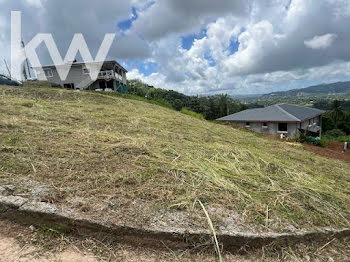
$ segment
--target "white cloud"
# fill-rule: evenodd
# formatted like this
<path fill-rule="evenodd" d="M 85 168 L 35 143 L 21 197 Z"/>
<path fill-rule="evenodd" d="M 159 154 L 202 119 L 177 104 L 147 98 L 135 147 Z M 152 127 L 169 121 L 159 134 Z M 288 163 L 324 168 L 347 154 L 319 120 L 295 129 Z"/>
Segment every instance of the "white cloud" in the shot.
<path fill-rule="evenodd" d="M 42 7 L 42 1 L 40 0 L 25 0 L 25 2 L 26 2 L 30 5 L 34 6 L 38 8 Z"/>
<path fill-rule="evenodd" d="M 6 20 L 4 16 L 0 16 L 0 29 L 1 31 L 5 29 L 7 22 L 6 24 Z"/>
<path fill-rule="evenodd" d="M 173 86 L 175 83 L 188 93 L 198 92 L 220 92 L 224 90 L 228 92 L 236 92 L 245 88 L 249 93 L 252 89 L 258 92 L 266 87 L 271 88 L 283 88 L 312 81 L 324 81 L 328 72 L 332 79 L 349 76 L 346 70 L 339 69 L 336 76 L 328 69 L 340 65 L 346 65 L 340 61 L 350 61 L 350 54 L 347 47 L 350 40 L 350 35 L 345 25 L 350 22 L 348 16 L 339 16 L 336 11 L 345 2 L 337 1 L 296 0 L 288 1 L 281 0 L 276 2 L 266 1 L 254 1 L 248 17 L 239 17 L 231 15 L 221 16 L 217 20 L 206 25 L 207 35 L 201 39 L 194 42 L 190 50 L 181 49 L 180 44 L 173 44 L 178 34 L 176 27 L 169 37 L 170 32 L 164 32 L 160 40 L 153 40 L 157 51 L 153 52 L 152 59 L 160 65 L 160 75 L 168 81 L 163 83 L 163 87 Z M 316 35 L 324 36 L 326 31 L 334 32 L 333 36 L 321 39 L 319 46 L 334 45 L 321 55 L 312 51 L 304 45 L 304 39 L 311 39 Z M 232 41 L 239 41 L 239 47 L 237 52 L 230 54 L 228 47 Z M 216 62 L 214 66 L 208 62 L 208 56 Z"/>
<path fill-rule="evenodd" d="M 4 2 L 0 10 L 0 17 L 4 16 L 8 23 L 5 30 L 2 31 L 7 46 L 9 46 L 10 38 L 10 27 L 9 22 L 12 9 L 22 11 L 22 29 L 24 41 L 28 43 L 39 32 L 52 33 L 62 57 L 66 53 L 75 33 L 83 33 L 94 57 L 101 44 L 106 33 L 117 33 L 117 22 L 130 18 L 132 13 L 131 9 L 133 0 L 116 2 L 115 0 L 106 0 L 102 1 L 88 0 L 76 0 L 72 1 L 68 0 L 53 1 L 49 0 L 18 0 Z M 147 43 L 135 34 L 131 34 L 125 37 L 118 35 L 115 40 L 109 53 L 109 58 L 127 59 L 140 58 L 144 58 L 148 56 L 150 51 Z M 47 50 L 43 46 L 37 50 L 43 64 L 51 63 Z M 7 49 L 5 55 L 8 58 L 10 50 Z"/>
<path fill-rule="evenodd" d="M 188 0 L 184 1 L 172 0 L 157 0 L 154 4 L 139 15 L 139 19 L 135 21 L 131 32 L 135 32 L 142 35 L 149 40 L 157 40 L 174 33 L 181 33 L 185 34 L 199 31 L 204 26 L 210 21 L 214 20 L 221 15 L 234 14 L 241 17 L 245 15 L 248 7 L 248 1 L 240 0 L 233 1 L 231 0 L 218 0 L 214 1 L 210 0 Z"/>
<path fill-rule="evenodd" d="M 248 0 L 216 0 L 189 0 L 185 1 L 171 0 L 130 0 L 124 1 L 106 0 L 102 1 L 88 0 L 63 0 L 59 1 L 43 0 L 29 0 L 7 1 L 0 0 L 2 7 L 0 11 L 0 29 L 2 24 L 0 47 L 0 56 L 9 57 L 9 15 L 11 10 L 23 10 L 23 27 L 24 39 L 28 42 L 37 32 L 52 32 L 62 53 L 66 51 L 74 33 L 79 32 L 84 34 L 94 54 L 101 42 L 105 33 L 117 32 L 117 23 L 132 16 L 131 7 L 135 7 L 137 11 L 137 18 L 125 35 L 118 35 L 109 57 L 115 59 L 136 59 L 128 64 L 151 62 L 156 64 L 157 72 L 147 76 L 132 67 L 129 74 L 129 78 L 140 78 L 152 85 L 181 91 L 190 94 L 224 92 L 232 93 L 257 92 L 295 87 L 314 82 L 327 82 L 348 77 L 350 54 L 348 46 L 350 42 L 350 32 L 347 27 L 350 22 L 350 2 L 343 0 Z M 200 39 L 196 39 L 189 50 L 183 49 L 181 37 L 190 34 L 201 32 L 204 28 L 207 34 Z"/>
<path fill-rule="evenodd" d="M 268 59 L 268 54 L 271 49 L 278 48 L 279 41 L 283 40 L 284 36 L 275 33 L 273 25 L 268 21 L 265 20 L 258 23 L 248 26 L 247 30 L 239 35 L 238 40 L 240 44 L 238 51 L 226 59 L 223 64 L 232 75 L 237 75 L 248 74 L 252 72 L 260 71 L 265 65 L 265 60 Z"/>
<path fill-rule="evenodd" d="M 350 76 L 348 69 L 349 63 L 340 61 L 344 59 L 350 61 L 349 53 L 346 48 L 347 44 L 346 36 L 350 37 L 346 30 L 339 30 L 344 21 L 329 14 L 327 26 L 322 21 L 323 17 L 312 26 L 307 26 L 310 22 L 310 18 L 315 13 L 323 13 L 319 10 L 330 10 L 328 3 L 321 5 L 314 1 L 303 1 L 295 0 L 288 6 L 288 1 L 279 1 L 279 4 L 272 5 L 267 0 L 265 5 L 261 0 L 254 7 L 250 17 L 243 19 L 230 15 L 220 17 L 216 21 L 206 24 L 207 35 L 201 39 L 195 40 L 190 50 L 183 50 L 178 36 L 166 34 L 159 40 L 153 42 L 152 60 L 159 65 L 159 72 L 151 76 L 145 76 L 138 72 L 137 78 L 153 84 L 158 83 L 160 87 L 170 89 L 175 88 L 188 94 L 226 92 L 231 93 L 259 93 L 288 88 L 302 87 L 308 83 L 333 81 Z M 335 32 L 341 31 L 343 40 L 332 43 L 340 49 L 333 48 L 322 56 L 311 53 L 304 43 L 304 39 L 309 39 L 323 31 L 327 27 Z M 230 54 L 229 46 L 232 41 L 239 41 L 238 52 Z M 209 64 L 208 57 L 210 57 L 215 61 L 215 65 Z"/>
<path fill-rule="evenodd" d="M 326 49 L 332 46 L 332 45 L 337 38 L 337 35 L 335 34 L 324 34 L 326 35 L 319 36 L 315 36 L 311 39 L 307 40 L 304 41 L 304 44 L 308 47 L 312 49 Z"/>

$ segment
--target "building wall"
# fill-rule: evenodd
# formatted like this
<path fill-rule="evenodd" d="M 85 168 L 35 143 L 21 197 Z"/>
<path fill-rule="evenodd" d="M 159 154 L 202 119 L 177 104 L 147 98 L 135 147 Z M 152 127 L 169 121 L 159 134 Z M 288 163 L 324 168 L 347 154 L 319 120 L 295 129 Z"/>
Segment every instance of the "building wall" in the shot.
<path fill-rule="evenodd" d="M 83 68 L 80 64 L 76 66 L 72 66 L 70 70 L 66 79 L 67 80 L 61 81 L 61 80 L 57 71 L 55 67 L 51 68 L 53 75 L 53 77 L 47 77 L 47 81 L 56 85 L 64 86 L 64 84 L 74 84 L 75 88 L 77 88 L 80 83 L 84 81 L 89 81 L 90 77 L 88 74 L 84 74 L 83 72 Z M 38 75 L 39 80 L 42 80 L 43 76 L 46 76 L 42 73 Z"/>
<path fill-rule="evenodd" d="M 123 72 L 122 77 L 124 78 L 122 80 L 124 85 L 127 85 L 127 81 L 126 72 Z"/>
<path fill-rule="evenodd" d="M 105 82 L 105 80 L 98 80 L 94 82 L 89 86 L 90 91 L 91 90 L 101 89 L 100 82 L 103 82 L 103 87 L 104 89 L 106 85 L 104 84 Z M 115 90 L 116 90 L 116 85 L 117 81 L 112 79 L 113 80 L 109 80 L 113 83 L 111 84 L 108 83 L 107 88 L 109 88 Z"/>
<path fill-rule="evenodd" d="M 278 131 L 278 122 L 267 122 L 267 128 L 263 128 L 263 122 L 250 122 L 250 126 L 248 128 L 246 124 L 246 122 L 235 122 L 236 125 L 240 127 L 245 128 L 258 133 L 264 134 L 277 135 L 281 134 L 282 133 Z M 283 134 L 291 138 L 295 137 L 295 136 L 299 131 L 299 129 L 307 130 L 312 131 L 310 124 L 313 128 L 315 122 L 316 126 L 321 126 L 321 122 L 322 116 L 317 116 L 317 117 L 310 119 L 304 121 L 300 123 L 296 122 L 288 122 L 288 133 Z"/>
<path fill-rule="evenodd" d="M 89 89 L 93 90 L 98 89 L 100 89 L 100 86 L 99 81 L 96 81 L 90 85 Z"/>
<path fill-rule="evenodd" d="M 303 121 L 301 124 L 301 129 L 303 129 L 307 130 L 309 126 L 310 125 L 314 125 L 312 124 L 316 123 L 316 125 L 321 126 L 321 117 L 323 116 L 319 116 L 317 117 Z"/>
<path fill-rule="evenodd" d="M 61 81 L 61 80 L 57 71 L 55 67 L 51 68 L 51 69 L 53 73 L 53 77 L 47 77 L 47 81 L 56 85 L 62 86 L 63 88 L 64 84 L 74 84 L 75 88 L 79 88 L 78 87 L 81 82 L 85 86 L 87 85 L 85 84 L 90 84 L 90 88 L 92 89 L 96 89 L 100 88 L 98 81 L 91 83 L 91 79 L 89 75 L 90 74 L 84 74 L 83 71 L 83 66 L 81 65 L 73 65 L 70 70 L 68 75 L 65 81 Z M 128 85 L 127 84 L 126 72 L 122 71 L 121 73 L 122 77 L 121 81 L 124 85 Z M 38 79 L 41 80 L 45 80 L 44 76 L 45 76 L 44 72 L 38 74 Z M 114 85 L 116 89 L 116 87 L 117 81 L 114 81 Z"/>
<path fill-rule="evenodd" d="M 319 135 L 321 136 L 322 134 L 322 116 L 317 116 L 317 117 L 303 121 L 300 126 L 300 129 L 307 130 L 312 132 L 316 132 L 315 128 L 320 127 Z"/>
<path fill-rule="evenodd" d="M 264 134 L 275 135 L 279 135 L 278 128 L 278 122 L 267 122 L 267 128 L 263 128 L 263 122 L 250 122 L 250 126 L 248 127 L 246 126 L 246 122 L 234 122 L 240 127 L 242 127 L 258 133 Z M 288 125 L 288 133 L 284 134 L 285 135 L 291 138 L 295 136 L 298 131 L 298 123 L 294 122 L 289 122 Z"/>

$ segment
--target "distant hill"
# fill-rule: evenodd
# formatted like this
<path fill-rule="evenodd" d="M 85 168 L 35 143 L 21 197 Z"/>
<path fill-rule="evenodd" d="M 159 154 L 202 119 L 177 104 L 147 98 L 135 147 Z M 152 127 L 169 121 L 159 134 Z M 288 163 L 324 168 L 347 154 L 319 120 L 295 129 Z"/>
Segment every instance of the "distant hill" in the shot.
<path fill-rule="evenodd" d="M 270 93 L 262 96 L 261 98 L 285 97 L 306 96 L 320 96 L 333 95 L 346 94 L 350 95 L 350 81 L 346 82 L 340 82 L 328 84 L 324 84 L 312 86 L 306 88 L 289 90 L 290 91 L 283 91 Z"/>

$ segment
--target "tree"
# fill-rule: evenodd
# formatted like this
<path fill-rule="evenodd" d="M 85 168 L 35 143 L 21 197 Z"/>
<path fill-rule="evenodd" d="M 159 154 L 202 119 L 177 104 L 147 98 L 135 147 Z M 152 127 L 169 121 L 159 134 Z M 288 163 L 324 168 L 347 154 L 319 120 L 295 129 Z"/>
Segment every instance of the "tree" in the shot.
<path fill-rule="evenodd" d="M 341 102 L 338 100 L 334 100 L 331 107 L 331 115 L 333 118 L 333 119 L 335 122 L 336 123 L 344 118 L 344 113 L 341 106 Z"/>
<path fill-rule="evenodd" d="M 323 115 L 322 118 L 322 130 L 325 132 L 331 130 L 336 129 L 336 123 L 335 123 L 330 111 L 329 111 Z"/>
<path fill-rule="evenodd" d="M 171 105 L 172 108 L 179 111 L 183 108 L 186 108 L 194 112 L 201 114 L 208 120 L 214 120 L 224 116 L 238 112 L 242 110 L 246 109 L 244 105 L 237 101 L 232 98 L 226 94 L 210 96 L 188 96 L 184 94 L 171 90 L 167 90 L 153 87 L 146 84 L 139 80 L 129 80 L 128 83 L 128 89 L 131 94 L 145 98 L 149 100 L 160 102 L 163 104 Z"/>

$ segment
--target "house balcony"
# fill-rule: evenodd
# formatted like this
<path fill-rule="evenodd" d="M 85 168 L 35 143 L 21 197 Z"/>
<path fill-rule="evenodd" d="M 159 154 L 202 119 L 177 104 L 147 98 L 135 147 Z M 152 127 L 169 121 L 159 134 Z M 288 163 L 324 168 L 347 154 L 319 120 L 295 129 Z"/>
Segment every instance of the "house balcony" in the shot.
<path fill-rule="evenodd" d="M 108 71 L 103 71 L 99 72 L 98 77 L 98 79 L 109 80 L 114 79 L 119 81 L 123 81 L 123 77 L 119 74 L 118 75 L 115 71 L 111 70 L 106 70 Z"/>
<path fill-rule="evenodd" d="M 308 126 L 307 131 L 313 132 L 316 133 L 320 131 L 321 129 L 321 127 L 315 123 L 316 124 L 310 125 Z"/>
<path fill-rule="evenodd" d="M 307 132 L 315 133 L 319 133 L 321 130 L 321 126 L 318 124 L 316 123 L 312 123 L 314 124 L 311 124 L 304 128 L 301 128 L 300 131 Z"/>

